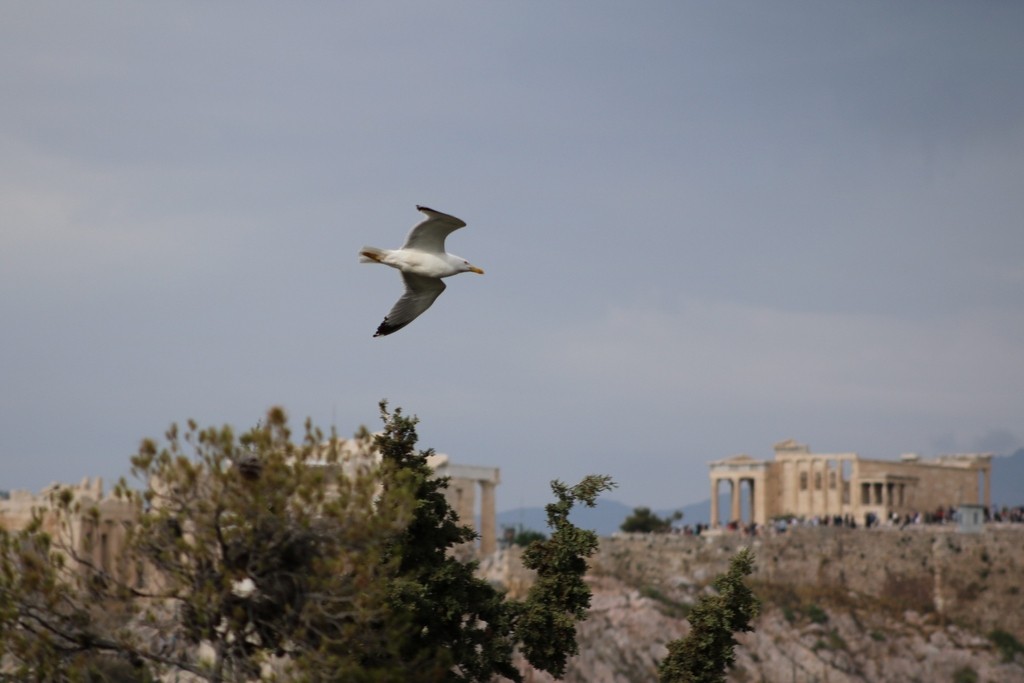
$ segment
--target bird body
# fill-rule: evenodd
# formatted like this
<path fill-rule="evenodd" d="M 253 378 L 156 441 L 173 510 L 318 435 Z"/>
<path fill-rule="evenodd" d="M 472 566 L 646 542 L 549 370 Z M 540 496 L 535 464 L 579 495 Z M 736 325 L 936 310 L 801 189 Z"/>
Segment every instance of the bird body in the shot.
<path fill-rule="evenodd" d="M 435 278 L 445 278 L 468 270 L 462 266 L 467 262 L 460 257 L 445 253 L 440 254 L 424 252 L 416 249 L 405 248 L 393 250 L 364 247 L 361 251 L 360 262 L 376 262 L 393 267 L 403 272 Z"/>
<path fill-rule="evenodd" d="M 417 205 L 418 210 L 427 215 L 427 219 L 418 224 L 410 231 L 402 248 L 393 250 L 365 246 L 360 251 L 360 263 L 381 263 L 401 270 L 406 290 L 377 329 L 375 337 L 388 335 L 407 325 L 431 306 L 446 287 L 440 279 L 464 272 L 474 272 L 480 274 L 484 272 L 461 257 L 445 252 L 444 240 L 451 232 L 467 225 L 456 217 Z"/>

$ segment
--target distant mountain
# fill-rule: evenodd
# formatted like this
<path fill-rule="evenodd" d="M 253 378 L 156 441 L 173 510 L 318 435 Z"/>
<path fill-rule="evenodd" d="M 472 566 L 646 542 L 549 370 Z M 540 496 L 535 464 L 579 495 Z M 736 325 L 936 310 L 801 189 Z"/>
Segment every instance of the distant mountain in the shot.
<path fill-rule="evenodd" d="M 1024 447 L 1009 456 L 997 456 L 992 459 L 991 494 L 992 503 L 999 506 L 1011 506 L 1024 505 Z"/>
<path fill-rule="evenodd" d="M 599 498 L 595 508 L 574 508 L 570 515 L 570 520 L 582 528 L 594 530 L 601 536 L 609 535 L 618 530 L 625 517 L 632 513 L 633 508 L 617 501 Z M 497 513 L 497 525 L 499 529 L 507 527 L 527 529 L 549 533 L 546 523 L 546 515 L 543 507 L 523 507 Z"/>
<path fill-rule="evenodd" d="M 633 512 L 634 507 L 614 500 L 600 499 L 594 508 L 574 508 L 569 518 L 580 527 L 596 531 L 601 536 L 608 536 L 618 531 L 625 518 Z M 546 516 L 543 507 L 523 507 L 497 513 L 497 525 L 499 529 L 506 527 L 530 529 L 547 533 Z M 656 510 L 655 514 L 664 517 L 670 515 L 677 510 L 682 511 L 684 516 L 679 524 L 687 524 L 708 523 L 710 519 L 710 499 L 670 509 Z M 720 510 L 728 509 L 727 498 L 723 495 L 720 499 Z"/>

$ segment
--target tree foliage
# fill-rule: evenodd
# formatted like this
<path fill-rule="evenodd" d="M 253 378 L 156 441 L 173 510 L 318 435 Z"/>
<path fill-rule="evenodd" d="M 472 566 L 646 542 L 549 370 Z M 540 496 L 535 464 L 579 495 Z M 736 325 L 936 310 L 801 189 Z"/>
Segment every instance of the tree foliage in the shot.
<path fill-rule="evenodd" d="M 754 556 L 750 548 L 744 548 L 731 558 L 729 570 L 712 582 L 717 594 L 702 596 L 687 616 L 692 628 L 686 636 L 668 644 L 668 655 L 658 668 L 661 683 L 725 683 L 726 669 L 734 663 L 736 642 L 733 633 L 753 630 L 751 622 L 760 612 L 760 602 L 744 581 L 744 577 L 752 573 L 754 565 Z"/>
<path fill-rule="evenodd" d="M 647 507 L 637 507 L 623 522 L 619 528 L 624 532 L 647 533 L 666 533 L 672 530 L 673 523 L 682 519 L 683 515 L 682 511 L 677 511 L 670 515 L 663 518 L 655 514 Z"/>
<path fill-rule="evenodd" d="M 532 543 L 523 553 L 523 566 L 536 571 L 537 576 L 521 612 L 521 632 L 524 654 L 533 666 L 560 678 L 564 673 L 568 657 L 578 653 L 575 624 L 585 618 L 592 594 L 583 579 L 586 572 L 586 560 L 598 547 L 598 538 L 594 532 L 580 529 L 569 521 L 569 512 L 578 501 L 594 508 L 598 494 L 614 485 L 609 477 L 591 476 L 572 488 L 556 480 L 551 485 L 557 501 L 546 506 L 547 522 L 553 533 L 549 539 Z"/>
<path fill-rule="evenodd" d="M 535 541 L 543 541 L 547 539 L 547 534 L 533 529 L 523 528 L 521 525 L 516 528 L 507 527 L 505 531 L 506 539 L 513 545 L 525 548 Z"/>
<path fill-rule="evenodd" d="M 511 659 L 517 647 L 535 667 L 561 676 L 567 658 L 576 652 L 575 624 L 585 616 L 591 595 L 582 578 L 598 538 L 568 522 L 568 511 L 577 504 L 593 505 L 599 493 L 614 486 L 608 477 L 591 476 L 572 487 L 553 481 L 556 502 L 547 507 L 552 537 L 532 544 L 524 555 L 539 578 L 525 599 L 513 601 L 475 574 L 476 563 L 459 560 L 454 550 L 476 537 L 444 499 L 447 480 L 434 477 L 425 453 L 415 450 L 417 420 L 381 404 L 384 431 L 374 437 L 364 430 L 355 439 L 361 451 L 377 450 L 380 459 L 359 458 L 307 422 L 301 439 L 295 444 L 283 410 L 272 408 L 263 424 L 237 437 L 230 428 L 171 427 L 162 445 L 146 439 L 132 460 L 133 473 L 144 485 L 137 491 L 120 482 L 114 493 L 137 508 L 125 531 L 125 549 L 115 567 L 96 563 L 91 532 L 104 521 L 64 490 L 21 532 L 0 534 L 0 681 L 88 680 L 98 669 L 132 671 L 137 681 L 175 670 L 216 682 L 266 679 L 274 670 L 295 681 L 486 681 L 497 675 L 522 680 Z"/>

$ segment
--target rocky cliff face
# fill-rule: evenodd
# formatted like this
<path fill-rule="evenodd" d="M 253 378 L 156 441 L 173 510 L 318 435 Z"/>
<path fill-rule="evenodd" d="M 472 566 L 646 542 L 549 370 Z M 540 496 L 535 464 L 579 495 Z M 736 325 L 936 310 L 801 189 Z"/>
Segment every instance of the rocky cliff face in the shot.
<path fill-rule="evenodd" d="M 1024 682 L 1024 652 L 1018 651 L 1024 636 L 1024 530 L 1009 529 L 969 537 L 944 530 L 850 530 L 809 528 L 769 538 L 649 536 L 605 538 L 591 565 L 589 580 L 594 592 L 589 619 L 579 627 L 580 655 L 573 660 L 564 681 L 621 683 L 656 681 L 657 664 L 666 654 L 666 643 L 687 633 L 686 612 L 742 544 L 753 545 L 759 566 L 751 580 L 765 607 L 753 633 L 740 635 L 736 664 L 729 681 L 775 683 L 890 683 L 949 681 L 953 683 Z M 516 565 L 514 550 L 505 552 L 484 565 L 490 577 L 523 592 L 531 578 Z M 553 679 L 522 664 L 527 680 L 539 683 Z"/>
<path fill-rule="evenodd" d="M 894 618 L 861 609 L 823 609 L 818 619 L 792 621 L 783 610 L 770 607 L 759 621 L 755 633 L 740 636 L 736 667 L 728 679 L 737 682 L 746 681 L 827 683 L 928 683 L 946 681 L 955 683 L 1024 681 L 1024 668 L 1018 663 L 1004 662 L 1002 655 L 989 639 L 952 625 L 937 625 L 913 612 Z"/>

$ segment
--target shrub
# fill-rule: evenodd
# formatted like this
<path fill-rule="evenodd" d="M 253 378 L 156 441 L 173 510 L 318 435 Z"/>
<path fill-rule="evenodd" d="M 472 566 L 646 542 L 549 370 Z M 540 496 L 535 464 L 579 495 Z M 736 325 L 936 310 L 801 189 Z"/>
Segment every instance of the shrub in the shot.
<path fill-rule="evenodd" d="M 815 604 L 813 604 L 807 607 L 806 612 L 807 617 L 814 623 L 819 624 L 825 624 L 829 619 L 828 615 L 822 608 Z"/>
<path fill-rule="evenodd" d="M 968 666 L 964 666 L 956 670 L 953 675 L 953 683 L 977 683 L 979 679 L 977 674 L 974 669 Z"/>
<path fill-rule="evenodd" d="M 995 629 L 989 633 L 988 638 L 997 648 L 1001 653 L 1004 662 L 1009 662 L 1013 661 L 1017 654 L 1024 652 L 1024 648 L 1014 635 L 1001 629 Z"/>

